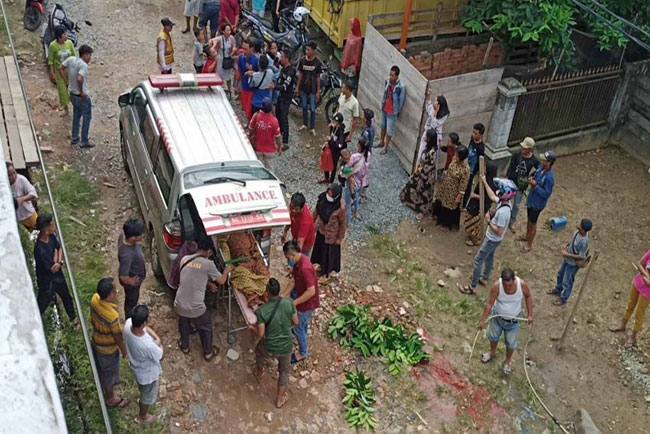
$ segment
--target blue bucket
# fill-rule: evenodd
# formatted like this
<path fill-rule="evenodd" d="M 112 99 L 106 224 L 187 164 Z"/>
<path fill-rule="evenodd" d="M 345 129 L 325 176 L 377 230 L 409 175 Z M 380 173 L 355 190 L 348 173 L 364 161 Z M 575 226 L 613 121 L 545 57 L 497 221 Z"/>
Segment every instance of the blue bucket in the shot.
<path fill-rule="evenodd" d="M 550 219 L 550 226 L 551 230 L 556 231 L 557 231 L 561 230 L 565 228 L 567 224 L 567 218 L 563 216 L 561 217 L 555 217 Z"/>

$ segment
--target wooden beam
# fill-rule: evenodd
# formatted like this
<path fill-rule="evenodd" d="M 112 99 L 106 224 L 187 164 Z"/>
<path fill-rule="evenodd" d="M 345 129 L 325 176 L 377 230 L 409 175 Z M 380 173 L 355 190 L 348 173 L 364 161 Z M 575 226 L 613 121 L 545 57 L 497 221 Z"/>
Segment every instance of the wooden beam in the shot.
<path fill-rule="evenodd" d="M 4 58 L 13 104 L 18 129 L 20 138 L 20 143 L 25 161 L 26 165 L 33 165 L 39 162 L 35 139 L 32 132 L 31 123 L 28 115 L 27 104 L 19 78 L 18 65 L 15 64 L 13 56 L 5 56 Z"/>
<path fill-rule="evenodd" d="M 25 169 L 26 167 L 21 145 L 20 136 L 14 110 L 13 102 L 9 86 L 9 82 L 7 76 L 7 71 L 4 58 L 0 58 L 0 98 L 4 115 L 7 137 L 8 146 L 10 155 L 10 160 L 16 169 Z"/>
<path fill-rule="evenodd" d="M 401 36 L 399 47 L 400 52 L 401 51 L 406 49 L 406 43 L 411 16 L 413 4 L 413 0 L 407 0 L 406 8 L 404 18 Z"/>

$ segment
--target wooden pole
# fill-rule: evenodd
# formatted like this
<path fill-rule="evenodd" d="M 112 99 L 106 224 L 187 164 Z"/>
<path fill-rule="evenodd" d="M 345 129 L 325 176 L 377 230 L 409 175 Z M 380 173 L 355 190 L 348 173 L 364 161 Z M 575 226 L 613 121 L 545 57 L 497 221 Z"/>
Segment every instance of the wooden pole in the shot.
<path fill-rule="evenodd" d="M 556 348 L 557 352 L 562 352 L 567 334 L 582 297 L 584 293 L 584 290 L 594 263 L 598 257 L 599 253 L 596 251 L 588 264 L 584 279 L 578 292 L 577 298 L 574 304 L 573 308 L 568 317 L 558 344 Z M 552 338 L 552 340 L 558 340 L 553 338 Z"/>
<path fill-rule="evenodd" d="M 403 23 L 400 41 L 399 50 L 401 51 L 406 49 L 406 44 L 411 16 L 413 3 L 413 0 L 407 0 L 406 8 Z"/>
<path fill-rule="evenodd" d="M 486 69 L 489 56 L 490 53 L 492 49 L 494 41 L 494 37 L 490 37 L 483 60 L 482 65 L 482 69 Z"/>
<path fill-rule="evenodd" d="M 485 187 L 482 181 L 482 178 L 485 174 L 485 160 L 484 156 L 479 156 L 479 177 L 478 181 L 479 185 L 479 194 L 480 196 L 479 201 L 480 231 L 481 235 L 485 233 L 485 208 L 484 197 Z"/>

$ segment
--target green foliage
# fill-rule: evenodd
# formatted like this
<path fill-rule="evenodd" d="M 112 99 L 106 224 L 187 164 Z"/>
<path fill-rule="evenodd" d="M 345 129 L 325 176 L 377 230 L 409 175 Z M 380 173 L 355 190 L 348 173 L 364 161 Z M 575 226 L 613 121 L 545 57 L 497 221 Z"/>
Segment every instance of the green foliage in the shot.
<path fill-rule="evenodd" d="M 567 58 L 574 52 L 575 48 L 571 39 L 571 32 L 576 29 L 592 33 L 598 38 L 598 43 L 601 50 L 608 50 L 626 46 L 628 39 L 624 34 L 608 25 L 592 14 L 581 9 L 570 0 L 471 0 L 466 6 L 462 23 L 471 33 L 481 33 L 487 28 L 508 43 L 534 42 L 539 44 L 542 54 L 555 62 L 559 61 L 560 52 L 564 50 Z M 636 19 L 640 27 L 648 28 L 650 16 L 650 3 L 646 0 L 600 0 L 603 4 L 615 13 L 631 21 Z M 615 28 L 623 29 L 623 23 L 589 2 L 582 2 L 609 20 Z"/>
<path fill-rule="evenodd" d="M 382 362 L 388 366 L 389 372 L 396 376 L 402 375 L 408 366 L 414 366 L 423 361 L 430 359 L 430 355 L 424 351 L 424 343 L 419 334 L 413 333 L 408 336 L 403 326 L 393 324 L 389 317 L 380 322 L 370 314 L 370 305 L 359 307 L 352 304 L 338 308 L 337 313 L 330 321 L 328 332 L 330 338 L 338 341 L 343 347 L 359 350 L 364 357 L 377 356 L 382 358 Z"/>
<path fill-rule="evenodd" d="M 349 425 L 355 428 L 365 428 L 367 431 L 374 430 L 377 422 L 373 405 L 376 401 L 374 396 L 374 392 L 371 379 L 362 371 L 357 370 L 354 372 L 347 372 L 344 384 L 345 396 L 342 403 L 346 406 L 346 411 L 343 417 Z"/>

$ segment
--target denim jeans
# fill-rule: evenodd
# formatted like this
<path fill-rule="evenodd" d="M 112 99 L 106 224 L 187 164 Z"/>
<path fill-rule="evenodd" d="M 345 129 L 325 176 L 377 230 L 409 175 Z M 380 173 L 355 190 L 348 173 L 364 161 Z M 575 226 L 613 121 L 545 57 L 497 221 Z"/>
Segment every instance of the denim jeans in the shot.
<path fill-rule="evenodd" d="M 501 243 L 501 241 L 492 241 L 486 238 L 485 238 L 478 253 L 475 255 L 473 273 L 471 284 L 471 288 L 474 289 L 479 285 L 479 278 L 487 281 L 489 278 L 493 268 L 494 256 L 496 249 Z"/>
<path fill-rule="evenodd" d="M 81 119 L 83 118 L 83 122 L 81 125 L 81 145 L 86 145 L 89 141 L 89 128 L 92 115 L 92 103 L 90 97 L 84 98 L 77 95 L 71 94 L 71 100 L 73 107 L 73 116 L 72 139 L 73 144 L 79 143 L 79 132 Z"/>
<path fill-rule="evenodd" d="M 351 183 L 347 182 L 345 188 L 344 194 L 344 198 L 347 209 L 347 221 L 349 226 L 352 221 L 353 206 L 355 211 L 359 211 L 361 195 L 361 187 L 355 187 L 354 192 L 355 197 L 352 199 L 350 184 Z"/>
<path fill-rule="evenodd" d="M 308 332 L 310 323 L 314 313 L 314 309 L 308 311 L 302 312 L 298 311 L 299 324 L 293 327 L 293 332 L 297 339 L 300 353 L 303 357 L 309 357 Z"/>
<path fill-rule="evenodd" d="M 305 92 L 300 93 L 301 98 L 301 102 L 303 121 L 303 125 L 311 129 L 315 129 L 316 105 L 316 94 L 309 94 Z"/>
<path fill-rule="evenodd" d="M 557 284 L 555 289 L 555 293 L 560 295 L 563 303 L 567 302 L 571 295 L 576 275 L 579 269 L 577 265 L 569 263 L 567 260 L 564 260 L 558 272 L 557 277 Z"/>
<path fill-rule="evenodd" d="M 210 33 L 216 33 L 219 27 L 219 23 L 220 3 L 208 3 L 203 5 L 202 11 L 200 11 L 200 15 L 199 28 L 205 28 L 209 21 Z"/>
<path fill-rule="evenodd" d="M 511 212 L 511 216 L 509 225 L 511 226 L 515 223 L 520 207 L 520 205 L 524 196 L 524 192 L 520 191 L 522 190 L 517 189 L 516 195 L 513 201 L 513 206 Z"/>

